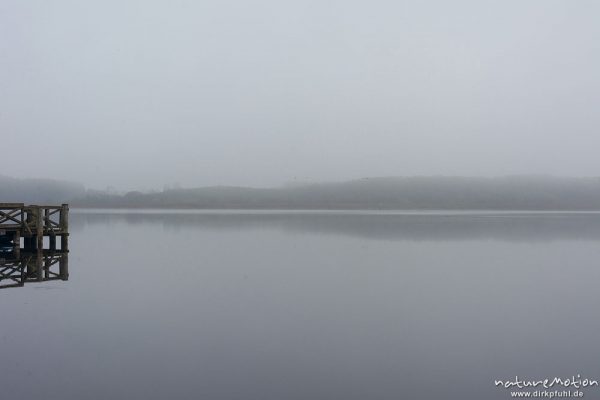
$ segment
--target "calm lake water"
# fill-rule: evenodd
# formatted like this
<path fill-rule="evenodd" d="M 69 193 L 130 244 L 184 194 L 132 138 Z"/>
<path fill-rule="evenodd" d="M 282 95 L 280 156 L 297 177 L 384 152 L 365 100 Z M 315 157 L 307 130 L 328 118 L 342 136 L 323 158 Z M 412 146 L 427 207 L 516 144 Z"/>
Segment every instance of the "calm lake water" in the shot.
<path fill-rule="evenodd" d="M 600 214 L 454 213 L 420 214 L 416 213 L 204 212 L 137 213 L 72 210 L 68 281 L 35 282 L 0 290 L 0 399 L 278 399 L 509 399 L 510 390 L 494 387 L 494 379 L 568 377 L 576 375 L 600 380 L 600 356 L 598 306 L 600 302 Z M 585 398 L 600 396 L 600 388 L 588 388 Z"/>

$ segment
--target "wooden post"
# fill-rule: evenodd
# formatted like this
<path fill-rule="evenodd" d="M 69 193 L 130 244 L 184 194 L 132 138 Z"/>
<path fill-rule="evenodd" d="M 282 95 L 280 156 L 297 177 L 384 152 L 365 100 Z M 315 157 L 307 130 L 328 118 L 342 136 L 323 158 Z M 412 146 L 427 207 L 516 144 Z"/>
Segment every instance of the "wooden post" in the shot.
<path fill-rule="evenodd" d="M 52 227 L 50 221 L 50 217 L 49 212 L 50 214 L 50 209 L 46 208 L 44 208 L 44 228 L 45 226 L 46 230 L 50 230 Z"/>
<path fill-rule="evenodd" d="M 38 250 L 36 254 L 36 265 L 37 281 L 43 281 L 43 254 L 42 250 L 38 248 Z"/>
<path fill-rule="evenodd" d="M 19 258 L 19 261 L 18 266 L 19 264 L 21 274 L 20 279 L 19 286 L 24 286 L 26 279 L 26 267 L 23 262 L 23 260 Z"/>
<path fill-rule="evenodd" d="M 23 232 L 25 230 L 25 226 L 26 222 L 25 217 L 25 210 L 24 205 L 21 205 L 20 212 L 20 228 Z"/>
<path fill-rule="evenodd" d="M 68 239 L 69 233 L 68 234 L 69 217 L 68 219 L 69 208 L 68 204 L 62 204 L 60 215 L 60 229 L 62 233 L 61 238 L 61 250 L 67 252 L 69 251 Z"/>
<path fill-rule="evenodd" d="M 61 255 L 59 262 L 59 273 L 61 280 L 66 281 L 67 281 L 69 277 L 68 262 L 68 257 L 69 257 L 67 253 Z"/>
<path fill-rule="evenodd" d="M 23 259 L 23 263 L 24 267 L 26 270 L 26 277 L 28 278 L 33 277 L 35 272 L 34 265 L 32 258 L 30 254 L 27 254 Z"/>
<path fill-rule="evenodd" d="M 16 257 L 17 258 L 21 257 L 20 256 L 20 231 L 18 230 L 14 233 L 13 240 L 13 250 Z"/>
<path fill-rule="evenodd" d="M 24 244 L 25 250 L 30 251 L 32 250 L 33 246 L 33 238 L 29 231 L 26 232 L 29 232 L 25 235 L 24 240 Z M 26 218 L 24 222 L 24 228 L 26 224 L 26 226 L 30 227 L 34 219 L 33 212 L 32 213 L 33 208 L 29 206 L 26 210 L 27 214 Z"/>
<path fill-rule="evenodd" d="M 42 209 L 41 207 L 37 207 L 36 212 L 36 232 L 37 238 L 36 236 L 37 241 L 36 246 L 37 251 L 40 252 L 43 250 L 44 226 L 44 220 L 43 216 Z"/>
<path fill-rule="evenodd" d="M 44 280 L 48 280 L 50 277 L 50 269 L 52 258 L 52 256 L 48 257 L 47 256 L 44 260 L 44 268 L 43 266 L 44 274 Z"/>

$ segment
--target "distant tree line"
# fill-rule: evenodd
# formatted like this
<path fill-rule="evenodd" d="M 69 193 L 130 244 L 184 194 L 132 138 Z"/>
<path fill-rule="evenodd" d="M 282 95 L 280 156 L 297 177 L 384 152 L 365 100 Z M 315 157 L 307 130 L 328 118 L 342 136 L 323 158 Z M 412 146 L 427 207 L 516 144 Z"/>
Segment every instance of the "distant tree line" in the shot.
<path fill-rule="evenodd" d="M 130 192 L 125 194 L 103 191 L 86 190 L 82 184 L 50 180 L 36 179 L 19 180 L 0 176 L 0 202 L 51 203 L 69 202 L 77 207 L 234 209 L 360 209 L 383 210 L 397 209 L 432 210 L 438 209 L 457 210 L 600 210 L 600 178 L 566 178 L 543 176 L 518 176 L 491 178 L 453 177 L 394 177 L 368 178 L 344 182 L 312 184 L 273 188 L 260 188 L 220 186 L 185 189 L 174 188 L 152 193 Z"/>
<path fill-rule="evenodd" d="M 152 193 L 130 192 L 123 195 L 117 195 L 100 192 L 88 192 L 85 196 L 73 200 L 74 205 L 85 207 L 128 207 L 220 209 L 371 209 L 375 210 L 404 209 L 427 210 L 438 209 L 463 210 L 469 209 L 482 210 L 488 209 L 505 210 L 600 210 L 600 178 L 565 178 L 538 176 L 514 176 L 493 178 L 443 177 L 408 177 L 368 178 L 346 182 L 313 184 L 293 187 L 265 188 L 231 187 L 222 186 L 191 189 L 173 189 Z"/>

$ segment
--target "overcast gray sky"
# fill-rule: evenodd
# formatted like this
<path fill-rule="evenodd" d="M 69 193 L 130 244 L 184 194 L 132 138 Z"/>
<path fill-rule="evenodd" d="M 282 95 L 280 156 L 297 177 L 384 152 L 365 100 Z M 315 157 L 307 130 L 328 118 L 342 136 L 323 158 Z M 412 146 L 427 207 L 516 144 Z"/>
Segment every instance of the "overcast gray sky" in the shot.
<path fill-rule="evenodd" d="M 0 118 L 1 174 L 17 177 L 47 177 L 80 181 L 90 187 L 149 188 L 177 182 L 184 186 L 223 184 L 269 186 L 291 181 L 339 180 L 369 176 L 412 175 L 490 175 L 523 174 L 600 175 L 600 2 L 580 0 L 364 1 L 94 0 L 0 0 Z"/>

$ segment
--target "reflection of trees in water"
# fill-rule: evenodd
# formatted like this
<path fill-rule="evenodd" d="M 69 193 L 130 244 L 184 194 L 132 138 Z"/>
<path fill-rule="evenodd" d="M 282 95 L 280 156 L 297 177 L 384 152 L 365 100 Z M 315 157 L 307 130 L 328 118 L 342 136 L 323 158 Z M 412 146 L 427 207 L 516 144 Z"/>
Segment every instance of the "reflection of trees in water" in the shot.
<path fill-rule="evenodd" d="M 42 252 L 33 252 L 15 251 L 8 253 L 0 253 L 0 289 L 23 286 L 29 282 L 40 282 L 58 280 L 67 281 L 69 276 L 68 267 L 68 253 L 64 252 L 54 252 L 46 250 Z"/>
<path fill-rule="evenodd" d="M 104 213 L 74 213 L 71 222 L 72 229 L 81 229 L 87 225 L 113 225 L 122 224 L 138 226 L 146 225 L 151 226 L 161 225 L 163 229 L 176 231 L 189 229 L 212 230 L 241 230 L 268 229 L 299 233 L 339 235 L 385 240 L 437 241 L 466 240 L 540 241 L 557 240 L 600 240 L 600 214 L 590 213 L 570 214 L 566 213 L 528 214 L 511 213 L 481 214 L 417 214 L 295 213 L 284 212 L 264 213 L 243 212 L 229 213 L 167 212 L 155 211 L 147 213 L 134 212 Z"/>

